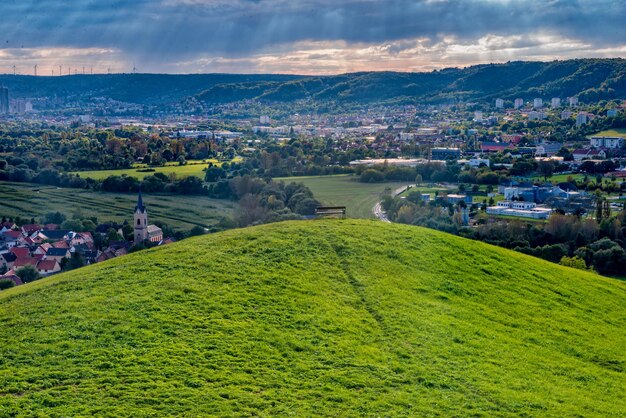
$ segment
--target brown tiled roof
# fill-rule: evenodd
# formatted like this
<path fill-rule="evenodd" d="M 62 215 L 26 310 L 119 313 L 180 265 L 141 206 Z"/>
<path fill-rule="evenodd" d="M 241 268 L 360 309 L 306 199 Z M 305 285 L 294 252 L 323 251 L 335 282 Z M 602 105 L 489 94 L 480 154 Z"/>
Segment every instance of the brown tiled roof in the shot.
<path fill-rule="evenodd" d="M 58 264 L 56 260 L 40 260 L 37 265 L 37 269 L 40 270 L 50 271 L 54 270 L 57 265 Z"/>
<path fill-rule="evenodd" d="M 38 258 L 32 257 L 18 257 L 15 261 L 13 267 L 13 268 L 17 270 L 19 268 L 29 265 L 35 266 L 36 267 L 39 260 Z"/>
<path fill-rule="evenodd" d="M 18 258 L 23 257 L 29 257 L 30 255 L 30 249 L 26 247 L 13 247 L 11 250 L 11 252 L 15 254 Z"/>

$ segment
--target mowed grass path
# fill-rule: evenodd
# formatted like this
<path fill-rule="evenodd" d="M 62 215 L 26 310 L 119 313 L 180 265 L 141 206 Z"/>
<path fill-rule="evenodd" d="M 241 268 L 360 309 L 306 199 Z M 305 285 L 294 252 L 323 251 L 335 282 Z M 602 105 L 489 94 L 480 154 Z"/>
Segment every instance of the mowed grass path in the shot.
<path fill-rule="evenodd" d="M 0 292 L 0 416 L 229 417 L 622 417 L 626 408 L 626 283 L 564 267 L 505 249 L 427 229 L 375 221 L 349 219 L 279 223 L 207 235 L 115 259 Z"/>
<path fill-rule="evenodd" d="M 97 192 L 88 190 L 64 188 L 23 183 L 0 182 L 0 216 L 17 216 L 38 218 L 46 213 L 59 211 L 69 218 L 77 212 L 86 217 L 96 216 L 100 222 L 132 220 L 133 212 L 136 201 L 136 195 L 132 194 Z M 172 227 L 186 230 L 196 226 L 208 227 L 216 223 L 222 216 L 231 214 L 235 204 L 226 200 L 211 199 L 203 196 L 195 196 L 144 194 L 144 201 L 148 209 L 150 222 L 160 221 Z"/>
<path fill-rule="evenodd" d="M 207 168 L 210 161 L 216 165 L 221 164 L 216 160 L 206 160 L 205 164 L 199 161 L 191 161 L 187 164 L 181 166 L 174 162 L 162 167 L 150 167 L 153 171 L 137 171 L 149 168 L 147 165 L 138 165 L 129 169 L 105 170 L 81 171 L 70 173 L 77 174 L 83 178 L 91 178 L 95 180 L 101 180 L 111 176 L 118 176 L 125 175 L 141 179 L 147 176 L 157 173 L 162 173 L 166 175 L 175 174 L 180 178 L 184 177 L 193 176 L 204 178 L 205 174 L 203 170 Z"/>
<path fill-rule="evenodd" d="M 392 191 L 411 183 L 409 182 L 373 183 L 362 183 L 357 181 L 357 177 L 352 175 L 334 175 L 330 176 L 315 176 L 276 178 L 286 183 L 294 182 L 299 183 L 303 183 L 311 189 L 317 199 L 324 204 L 346 206 L 347 210 L 347 216 L 351 218 L 373 218 L 372 208 L 380 199 L 386 188 L 390 188 Z"/>

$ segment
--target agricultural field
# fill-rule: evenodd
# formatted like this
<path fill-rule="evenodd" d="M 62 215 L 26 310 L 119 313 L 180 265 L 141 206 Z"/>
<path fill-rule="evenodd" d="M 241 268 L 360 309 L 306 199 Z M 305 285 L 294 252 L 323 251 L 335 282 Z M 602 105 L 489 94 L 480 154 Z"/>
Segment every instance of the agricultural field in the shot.
<path fill-rule="evenodd" d="M 98 192 L 88 190 L 64 188 L 23 183 L 0 182 L 0 216 L 15 216 L 39 218 L 49 212 L 61 212 L 69 218 L 77 213 L 85 217 L 95 216 L 100 221 L 118 221 L 131 220 L 137 196 L 133 194 Z M 231 214 L 236 204 L 230 201 L 213 199 L 202 196 L 192 196 L 165 194 L 144 194 L 144 201 L 148 208 L 150 222 L 160 221 L 174 228 L 188 230 L 195 226 L 208 227 L 218 222 L 222 216 Z"/>
<path fill-rule="evenodd" d="M 103 262 L 0 292 L 0 410 L 3 416 L 189 416 L 335 417 L 386 416 L 394 417 L 452 416 L 519 417 L 623 416 L 626 406 L 626 311 L 626 283 L 558 265 L 512 251 L 428 229 L 369 220 L 337 219 L 278 223 L 211 234 Z"/>
<path fill-rule="evenodd" d="M 206 160 L 202 161 L 192 160 L 181 166 L 177 163 L 168 163 L 162 167 L 149 167 L 144 164 L 138 164 L 129 169 L 105 170 L 84 171 L 74 172 L 70 174 L 77 174 L 83 178 L 91 178 L 97 180 L 102 180 L 110 176 L 118 176 L 125 175 L 137 178 L 141 180 L 145 177 L 157 173 L 162 173 L 166 175 L 174 174 L 179 178 L 191 176 L 195 176 L 204 179 L 205 174 L 203 170 L 207 168 L 208 164 L 220 165 L 221 163 L 216 160 Z M 140 171 L 150 169 L 155 171 Z"/>
<path fill-rule="evenodd" d="M 408 184 L 407 182 L 375 183 L 362 183 L 357 181 L 357 177 L 352 175 L 333 175 L 329 176 L 315 176 L 276 178 L 287 183 L 294 182 L 299 183 L 303 183 L 312 190 L 316 198 L 324 204 L 329 205 L 346 206 L 347 216 L 351 218 L 373 218 L 372 208 L 379 200 L 386 189 L 395 190 Z"/>

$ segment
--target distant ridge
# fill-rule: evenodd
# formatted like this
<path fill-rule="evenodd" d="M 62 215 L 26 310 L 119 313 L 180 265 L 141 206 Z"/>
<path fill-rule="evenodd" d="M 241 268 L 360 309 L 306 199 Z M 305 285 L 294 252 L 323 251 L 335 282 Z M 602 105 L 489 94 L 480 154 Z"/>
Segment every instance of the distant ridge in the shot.
<path fill-rule="evenodd" d="M 137 253 L 0 292 L 0 410 L 7 416 L 500 416 L 621 416 L 626 409 L 623 393 L 626 382 L 626 283 L 557 265 L 519 253 L 428 229 L 373 221 L 329 220 L 278 223 L 208 235 Z"/>
<path fill-rule="evenodd" d="M 105 97 L 138 104 L 162 104 L 178 102 L 191 96 L 210 104 L 230 103 L 245 100 L 257 100 L 272 103 L 289 103 L 297 101 L 332 102 L 361 104 L 382 103 L 437 103 L 461 100 L 491 101 L 498 97 L 511 100 L 517 97 L 528 99 L 535 97 L 561 97 L 578 96 L 581 101 L 588 102 L 604 99 L 626 98 L 626 59 L 577 59 L 563 61 L 541 62 L 514 62 L 478 65 L 461 69 L 453 68 L 421 73 L 385 72 L 363 72 L 328 76 L 211 74 L 189 75 L 139 74 L 81 75 L 58 77 L 41 77 L 0 75 L 0 83 L 8 86 L 16 97 L 56 96 L 60 98 L 78 98 Z"/>

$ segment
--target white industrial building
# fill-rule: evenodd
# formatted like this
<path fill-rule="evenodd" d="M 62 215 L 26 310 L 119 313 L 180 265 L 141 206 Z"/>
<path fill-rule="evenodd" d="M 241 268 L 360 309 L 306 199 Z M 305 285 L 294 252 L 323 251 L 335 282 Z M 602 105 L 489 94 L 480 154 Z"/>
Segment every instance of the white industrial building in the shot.
<path fill-rule="evenodd" d="M 487 208 L 487 214 L 513 216 L 537 219 L 547 219 L 550 215 L 553 209 L 546 207 L 541 207 L 532 202 L 514 201 L 499 201 L 496 206 L 491 206 Z"/>

